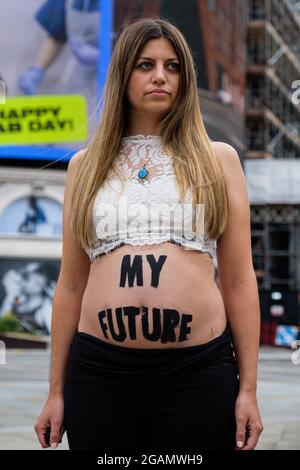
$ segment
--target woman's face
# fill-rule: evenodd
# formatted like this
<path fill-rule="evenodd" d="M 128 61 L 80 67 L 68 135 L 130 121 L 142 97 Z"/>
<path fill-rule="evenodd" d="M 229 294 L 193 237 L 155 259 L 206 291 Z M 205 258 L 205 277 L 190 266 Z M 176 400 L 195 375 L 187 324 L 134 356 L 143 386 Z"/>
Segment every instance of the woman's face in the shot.
<path fill-rule="evenodd" d="M 143 111 L 153 113 L 157 113 L 159 116 L 165 114 L 175 102 L 179 88 L 180 71 L 180 66 L 178 58 L 170 42 L 164 38 L 152 39 L 147 42 L 140 53 L 134 66 L 127 87 L 127 95 L 132 110 L 137 111 Z M 163 89 L 168 93 L 166 94 L 157 95 L 149 93 L 156 88 Z"/>

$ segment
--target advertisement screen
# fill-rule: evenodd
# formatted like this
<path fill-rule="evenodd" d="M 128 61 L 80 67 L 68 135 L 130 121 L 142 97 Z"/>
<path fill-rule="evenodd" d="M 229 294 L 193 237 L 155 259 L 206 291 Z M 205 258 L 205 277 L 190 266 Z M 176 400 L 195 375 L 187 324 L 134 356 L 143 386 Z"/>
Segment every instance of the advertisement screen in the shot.
<path fill-rule="evenodd" d="M 28 0 L 20 2 L 19 0 L 1 0 L 0 37 L 1 44 L 0 53 L 1 100 L 0 107 L 0 149 L 9 146 L 42 146 L 73 147 L 78 146 L 86 140 L 95 120 L 98 97 L 97 91 L 99 58 L 99 29 L 101 13 L 100 8 L 101 4 L 100 0 Z"/>

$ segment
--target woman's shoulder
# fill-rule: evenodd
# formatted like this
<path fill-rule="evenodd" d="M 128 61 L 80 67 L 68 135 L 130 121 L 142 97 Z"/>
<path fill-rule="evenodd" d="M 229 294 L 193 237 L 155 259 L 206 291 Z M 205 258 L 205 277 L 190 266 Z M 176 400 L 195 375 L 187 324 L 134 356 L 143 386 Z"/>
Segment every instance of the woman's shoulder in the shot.
<path fill-rule="evenodd" d="M 221 163 L 224 172 L 227 188 L 236 188 L 237 192 L 242 191 L 246 185 L 246 180 L 245 175 L 241 161 L 237 151 L 235 150 L 233 146 L 223 142 L 212 142 L 212 145 L 215 151 L 217 157 Z"/>
<path fill-rule="evenodd" d="M 73 166 L 77 164 L 75 163 L 82 161 L 86 153 L 87 149 L 86 148 L 81 150 L 80 150 L 72 156 L 68 164 Z"/>
<path fill-rule="evenodd" d="M 239 171 L 241 168 L 241 163 L 240 158 L 237 151 L 231 145 L 224 142 L 215 142 L 211 141 L 212 146 L 215 152 L 215 154 L 221 163 L 225 174 L 231 174 L 235 171 Z"/>
<path fill-rule="evenodd" d="M 228 161 L 229 160 L 234 160 L 239 159 L 239 156 L 237 152 L 234 148 L 234 147 L 227 143 L 223 142 L 217 142 L 211 141 L 211 143 L 218 158 L 223 161 L 224 160 Z"/>

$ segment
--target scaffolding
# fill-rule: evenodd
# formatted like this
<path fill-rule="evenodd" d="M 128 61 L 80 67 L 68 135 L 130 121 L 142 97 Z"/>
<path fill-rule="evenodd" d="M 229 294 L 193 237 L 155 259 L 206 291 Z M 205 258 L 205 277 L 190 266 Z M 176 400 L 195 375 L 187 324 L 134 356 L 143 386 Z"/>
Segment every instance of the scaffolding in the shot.
<path fill-rule="evenodd" d="M 246 159 L 285 159 L 288 166 L 290 160 L 300 159 L 300 107 L 292 100 L 293 84 L 300 78 L 300 17 L 296 10 L 300 2 L 295 0 L 249 0 L 247 15 L 247 81 L 246 104 Z M 259 288 L 263 290 L 277 288 L 300 291 L 300 203 L 278 201 L 278 205 L 269 201 L 251 205 L 251 221 L 253 261 Z"/>
<path fill-rule="evenodd" d="M 300 290 L 300 205 L 278 206 L 251 206 L 251 222 L 252 244 L 253 262 L 257 277 L 259 287 L 263 289 L 286 288 L 293 290 Z"/>
<path fill-rule="evenodd" d="M 248 150 L 246 158 L 300 158 L 300 111 L 299 107 L 292 98 L 293 85 L 300 77 L 300 20 L 286 0 L 249 0 L 248 7 L 247 48 L 247 82 L 246 105 L 247 112 L 246 119 L 246 142 Z M 275 139 L 276 145 L 270 145 Z"/>

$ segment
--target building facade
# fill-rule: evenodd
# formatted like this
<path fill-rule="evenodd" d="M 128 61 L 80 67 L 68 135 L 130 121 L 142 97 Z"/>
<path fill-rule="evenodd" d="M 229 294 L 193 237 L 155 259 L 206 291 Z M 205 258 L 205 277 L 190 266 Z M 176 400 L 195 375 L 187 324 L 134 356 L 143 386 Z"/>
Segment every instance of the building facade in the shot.
<path fill-rule="evenodd" d="M 293 325 L 299 325 L 300 256 L 300 106 L 295 97 L 295 88 L 300 75 L 300 17 L 295 7 L 296 3 L 286 0 L 248 0 L 247 43 L 246 144 L 245 164 L 246 176 L 248 181 L 251 210 L 253 257 L 259 288 L 266 301 L 266 317 L 270 309 L 270 301 L 277 300 L 274 304 L 281 305 L 283 309 L 277 308 L 278 321 Z"/>

